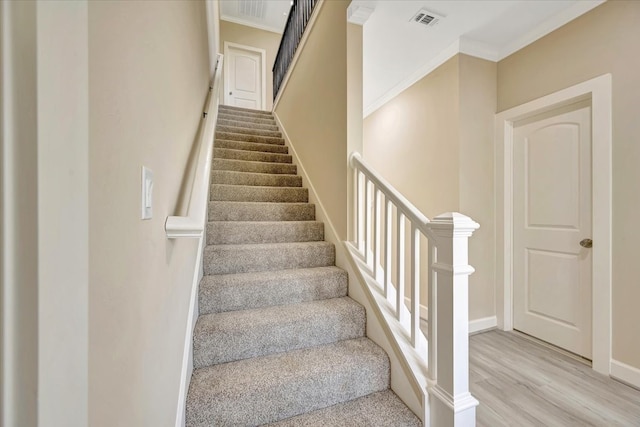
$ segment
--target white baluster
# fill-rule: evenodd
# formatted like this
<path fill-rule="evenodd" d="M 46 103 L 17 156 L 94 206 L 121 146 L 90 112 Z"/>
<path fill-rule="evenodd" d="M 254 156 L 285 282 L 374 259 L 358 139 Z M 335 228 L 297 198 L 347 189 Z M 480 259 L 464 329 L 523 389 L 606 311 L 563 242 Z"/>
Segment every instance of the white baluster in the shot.
<path fill-rule="evenodd" d="M 357 168 L 353 168 L 354 177 L 353 182 L 355 187 L 354 192 L 355 197 L 354 222 L 355 238 L 354 242 L 356 247 L 360 250 L 361 244 L 361 234 L 360 230 L 361 220 L 361 202 L 360 197 L 361 193 L 360 182 L 360 174 Z"/>
<path fill-rule="evenodd" d="M 396 305 L 396 316 L 402 325 L 404 318 L 404 311 L 403 309 L 405 289 L 405 221 L 405 217 L 403 213 L 398 210 L 397 221 L 397 256 Z"/>
<path fill-rule="evenodd" d="M 392 205 L 390 200 L 385 196 L 385 221 L 384 226 L 385 244 L 384 267 L 384 294 L 386 299 L 389 300 L 389 287 L 391 283 L 391 255 L 392 225 Z"/>
<path fill-rule="evenodd" d="M 370 205 L 369 184 L 370 182 L 365 175 L 364 180 L 364 233 L 363 231 L 364 239 L 364 259 L 366 264 L 369 265 L 369 263 L 370 225 L 371 213 L 369 203 Z"/>
<path fill-rule="evenodd" d="M 419 309 L 420 295 L 420 236 L 419 231 L 414 223 L 411 223 L 411 247 L 410 251 L 411 259 L 411 307 L 410 311 L 411 319 L 411 345 L 416 349 L 416 339 L 420 327 L 419 318 L 420 313 Z"/>
<path fill-rule="evenodd" d="M 429 238 L 428 266 L 428 316 L 427 320 L 428 324 L 428 368 L 429 378 L 434 381 L 437 379 L 436 373 L 437 373 L 437 326 L 437 307 L 436 303 L 437 299 L 437 275 L 433 269 L 433 265 L 437 260 L 437 248 L 434 244 L 433 239 Z"/>
<path fill-rule="evenodd" d="M 372 241 L 374 246 L 373 251 L 373 270 L 376 281 L 378 281 L 380 262 L 380 250 L 381 246 L 380 242 L 381 238 L 380 228 L 381 218 L 381 202 L 380 193 L 378 189 L 373 185 L 374 197 L 374 210 L 373 214 L 374 216 L 373 227 L 374 237 Z"/>

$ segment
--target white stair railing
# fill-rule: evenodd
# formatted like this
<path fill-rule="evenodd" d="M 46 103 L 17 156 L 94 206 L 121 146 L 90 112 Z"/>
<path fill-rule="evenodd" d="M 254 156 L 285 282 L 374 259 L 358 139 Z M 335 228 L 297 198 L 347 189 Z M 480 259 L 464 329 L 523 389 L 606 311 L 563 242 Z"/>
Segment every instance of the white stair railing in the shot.
<path fill-rule="evenodd" d="M 459 213 L 445 213 L 430 220 L 368 165 L 359 153 L 350 154 L 349 162 L 354 174 L 355 192 L 355 242 L 351 242 L 352 248 L 361 258 L 361 273 L 373 280 L 365 280 L 372 294 L 383 294 L 379 300 L 390 308 L 394 318 L 389 320 L 390 328 L 401 348 L 406 348 L 418 358 L 418 364 L 407 355 L 408 364 L 414 371 L 414 377 L 419 379 L 421 371 L 427 373 L 425 411 L 425 424 L 433 426 L 475 426 L 475 408 L 479 402 L 469 393 L 468 277 L 474 270 L 468 263 L 468 239 L 479 225 L 470 218 Z M 428 283 L 426 291 L 428 303 L 427 318 L 427 341 L 420 328 L 420 307 L 421 235 L 428 241 L 427 265 Z M 409 226 L 409 253 L 405 253 L 405 225 Z M 407 283 L 411 291 L 409 308 L 405 302 L 405 287 Z M 409 275 L 405 278 L 405 265 L 409 262 Z M 381 208 L 384 204 L 384 216 Z"/>

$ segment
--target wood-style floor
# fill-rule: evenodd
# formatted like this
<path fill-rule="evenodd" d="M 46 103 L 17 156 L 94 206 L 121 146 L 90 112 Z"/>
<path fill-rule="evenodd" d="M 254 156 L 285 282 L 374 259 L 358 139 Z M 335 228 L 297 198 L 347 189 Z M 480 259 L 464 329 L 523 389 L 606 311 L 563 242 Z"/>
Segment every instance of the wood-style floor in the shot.
<path fill-rule="evenodd" d="M 477 412 L 477 427 L 526 426 L 563 427 L 572 426 L 640 426 L 640 392 L 608 377 L 596 373 L 588 366 L 575 359 L 526 338 L 517 333 L 496 330 L 470 336 L 470 391 L 480 402 Z"/>

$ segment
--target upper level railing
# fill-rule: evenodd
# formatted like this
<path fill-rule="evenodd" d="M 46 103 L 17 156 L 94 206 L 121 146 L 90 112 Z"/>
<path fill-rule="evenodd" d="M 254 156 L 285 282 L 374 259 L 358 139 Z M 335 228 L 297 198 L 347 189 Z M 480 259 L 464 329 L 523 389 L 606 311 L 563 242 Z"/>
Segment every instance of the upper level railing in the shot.
<path fill-rule="evenodd" d="M 308 22 L 315 6 L 320 0 L 294 0 L 290 10 L 281 41 L 275 60 L 273 68 L 273 93 L 274 101 L 277 96 L 279 90 L 293 59 Z"/>
<path fill-rule="evenodd" d="M 445 213 L 430 220 L 363 160 L 359 153 L 351 153 L 349 163 L 354 172 L 355 241 L 350 245 L 361 259 L 359 267 L 363 276 L 382 312 L 390 312 L 392 316 L 384 317 L 401 348 L 404 344 L 415 357 L 406 357 L 416 379 L 426 369 L 430 426 L 475 426 L 475 406 L 479 403 L 469 394 L 468 277 L 474 270 L 468 263 L 468 239 L 479 225 L 470 218 L 459 213 Z M 420 328 L 420 309 L 421 293 L 426 290 L 428 299 L 426 347 L 425 338 Z M 422 290 L 420 274 L 426 268 L 427 288 Z M 421 240 L 426 240 L 427 256 L 421 257 Z M 405 298 L 405 287 L 410 288 L 410 298 Z M 409 245 L 405 243 L 408 225 Z"/>
<path fill-rule="evenodd" d="M 165 231 L 168 238 L 176 238 L 180 237 L 197 238 L 202 237 L 206 223 L 206 217 L 213 148 L 215 125 L 217 120 L 220 83 L 223 55 L 219 54 L 214 75 L 205 104 L 198 143 L 199 148 L 195 172 L 191 188 L 186 216 L 168 216 L 165 223 Z"/>

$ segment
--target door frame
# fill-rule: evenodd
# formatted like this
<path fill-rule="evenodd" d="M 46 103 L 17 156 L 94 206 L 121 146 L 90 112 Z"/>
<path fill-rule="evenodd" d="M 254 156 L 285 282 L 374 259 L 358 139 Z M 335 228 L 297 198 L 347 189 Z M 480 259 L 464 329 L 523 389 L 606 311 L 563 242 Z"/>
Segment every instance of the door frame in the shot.
<path fill-rule="evenodd" d="M 592 260 L 592 369 L 609 376 L 611 361 L 611 283 L 612 263 L 611 254 L 612 218 L 612 74 L 606 74 L 496 114 L 495 123 L 495 139 L 496 231 L 496 311 L 499 328 L 507 331 L 513 329 L 513 140 L 514 122 L 586 99 L 591 99 L 592 115 L 592 237 L 594 241 Z"/>
<path fill-rule="evenodd" d="M 226 59 L 224 62 L 224 103 L 228 105 L 230 101 L 228 97 L 229 89 L 229 80 L 226 78 L 229 74 L 229 69 L 231 61 L 229 59 L 229 48 L 236 48 L 246 50 L 257 53 L 261 56 L 261 101 L 260 106 L 261 110 L 266 110 L 266 50 L 264 49 L 254 47 L 226 41 L 224 43 L 224 55 Z"/>

